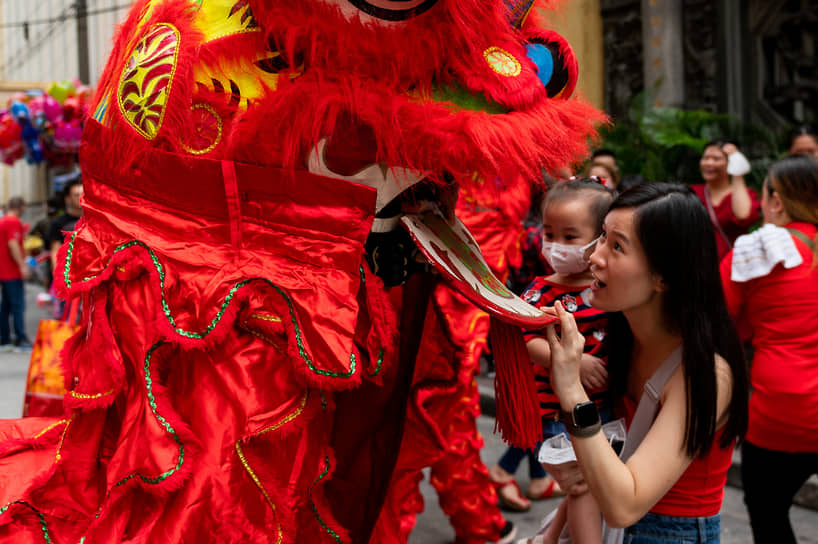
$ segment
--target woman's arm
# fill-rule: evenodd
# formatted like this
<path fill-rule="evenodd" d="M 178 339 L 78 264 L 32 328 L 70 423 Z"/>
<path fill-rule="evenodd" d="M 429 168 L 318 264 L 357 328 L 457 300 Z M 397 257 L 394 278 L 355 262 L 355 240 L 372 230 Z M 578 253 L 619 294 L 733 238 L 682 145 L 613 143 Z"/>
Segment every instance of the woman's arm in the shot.
<path fill-rule="evenodd" d="M 685 426 L 686 398 L 683 372 L 680 366 L 666 385 L 661 398 L 661 407 L 654 424 L 632 457 L 625 464 L 619 459 L 601 432 L 586 438 L 572 436 L 572 442 L 582 473 L 606 520 L 613 527 L 627 527 L 639 520 L 660 500 L 682 475 L 692 460 L 684 451 L 683 446 Z M 589 400 L 579 382 L 579 361 L 581 352 L 577 353 L 575 346 L 583 344 L 574 337 L 578 334 L 572 317 L 560 307 L 558 311 L 561 319 L 562 341 L 558 339 L 552 327 L 548 330 L 548 338 L 552 353 L 551 384 L 560 399 L 563 410 L 570 411 L 577 404 Z M 728 367 L 724 361 L 717 357 L 718 404 L 719 423 L 723 421 L 729 401 L 729 371 L 718 370 L 718 367 Z"/>
<path fill-rule="evenodd" d="M 744 176 L 732 176 L 731 183 L 732 190 L 731 197 L 731 205 L 733 214 L 737 220 L 742 221 L 747 220 L 750 216 L 753 210 L 753 202 L 745 182 Z"/>
<path fill-rule="evenodd" d="M 753 201 L 746 185 L 744 175 L 731 175 L 731 206 L 734 217 L 739 221 L 747 220 L 750 216 L 753 210 Z M 734 153 L 739 152 L 737 147 L 733 144 L 726 144 L 723 148 L 724 152 L 728 157 Z M 746 158 L 744 161 L 746 165 Z"/>

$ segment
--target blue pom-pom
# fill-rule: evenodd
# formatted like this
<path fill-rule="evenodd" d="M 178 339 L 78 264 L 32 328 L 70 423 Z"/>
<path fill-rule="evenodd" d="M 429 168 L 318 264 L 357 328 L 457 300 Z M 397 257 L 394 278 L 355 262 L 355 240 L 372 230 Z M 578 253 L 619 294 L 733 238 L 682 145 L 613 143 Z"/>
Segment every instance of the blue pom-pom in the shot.
<path fill-rule="evenodd" d="M 547 86 L 553 74 L 554 66 L 554 61 L 551 51 L 544 45 L 536 43 L 526 44 L 526 55 L 537 67 L 537 76 L 544 86 Z"/>

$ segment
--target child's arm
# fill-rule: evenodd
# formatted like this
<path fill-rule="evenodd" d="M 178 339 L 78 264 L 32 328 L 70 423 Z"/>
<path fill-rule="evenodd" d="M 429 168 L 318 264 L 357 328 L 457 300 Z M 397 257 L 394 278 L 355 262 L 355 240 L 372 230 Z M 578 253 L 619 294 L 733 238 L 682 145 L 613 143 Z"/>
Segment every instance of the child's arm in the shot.
<path fill-rule="evenodd" d="M 593 390 L 604 389 L 608 383 L 608 373 L 602 359 L 588 353 L 584 353 L 581 358 L 580 363 L 580 379 L 582 384 L 586 390 Z"/>
<path fill-rule="evenodd" d="M 527 341 L 526 345 L 530 357 L 533 362 L 546 368 L 550 368 L 551 364 L 551 356 L 550 347 L 547 341 L 542 337 L 536 337 Z"/>

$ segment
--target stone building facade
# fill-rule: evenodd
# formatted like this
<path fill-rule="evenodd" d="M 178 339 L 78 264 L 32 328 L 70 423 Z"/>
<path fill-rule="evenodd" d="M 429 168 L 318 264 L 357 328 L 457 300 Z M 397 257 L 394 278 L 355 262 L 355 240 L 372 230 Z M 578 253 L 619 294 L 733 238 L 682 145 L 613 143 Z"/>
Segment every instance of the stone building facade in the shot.
<path fill-rule="evenodd" d="M 671 99 L 661 105 L 729 113 L 739 119 L 778 129 L 802 122 L 816 122 L 818 118 L 818 1 L 806 0 L 600 0 L 600 7 L 603 23 L 605 109 L 615 117 L 624 115 L 633 95 L 656 82 L 674 81 Z"/>

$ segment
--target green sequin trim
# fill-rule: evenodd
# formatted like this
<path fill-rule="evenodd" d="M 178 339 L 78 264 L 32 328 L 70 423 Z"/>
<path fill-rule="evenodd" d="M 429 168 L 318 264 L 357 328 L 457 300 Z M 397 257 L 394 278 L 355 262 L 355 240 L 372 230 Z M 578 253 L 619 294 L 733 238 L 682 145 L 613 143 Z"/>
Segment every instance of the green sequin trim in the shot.
<path fill-rule="evenodd" d="M 299 326 L 292 301 L 282 289 L 266 278 L 256 277 L 243 280 L 235 284 L 229 291 L 222 303 L 216 315 L 208 326 L 201 332 L 188 331 L 178 327 L 166 299 L 164 286 L 165 274 L 163 266 L 156 255 L 144 242 L 133 240 L 115 247 L 113 254 L 137 245 L 147 251 L 159 276 L 162 311 L 176 333 L 187 338 L 198 339 L 203 339 L 216 327 L 223 317 L 238 290 L 253 281 L 263 281 L 277 291 L 284 299 L 288 306 L 291 321 L 294 327 L 299 354 L 310 370 L 318 375 L 336 378 L 348 378 L 354 375 L 357 367 L 357 359 L 354 353 L 350 353 L 350 370 L 344 373 L 334 372 L 317 368 L 309 357 L 304 346 L 302 332 Z M 67 248 L 67 254 L 64 269 L 64 277 L 66 288 L 70 288 L 72 284 L 70 277 L 70 268 L 73 252 L 73 248 L 77 230 L 72 235 Z M 92 280 L 99 275 L 84 277 L 83 282 Z M 105 266 L 110 264 L 112 257 Z"/>
<path fill-rule="evenodd" d="M 336 542 L 341 543 L 342 541 L 341 537 L 328 526 L 323 520 L 320 515 L 314 502 L 310 499 L 310 505 L 313 512 L 319 523 L 328 534 L 333 537 Z M 313 483 L 313 486 L 319 482 L 329 473 L 330 461 L 328 456 L 325 457 L 325 467 L 323 471 Z"/>
<path fill-rule="evenodd" d="M 52 542 L 45 519 L 44 515 L 35 508 L 25 501 L 17 500 L 18 501 L 13 501 L 0 508 L 0 515 L 4 514 L 10 507 L 17 504 L 24 505 L 35 513 L 38 517 L 40 521 L 42 531 L 45 542 L 50 544 Z"/>
<path fill-rule="evenodd" d="M 160 341 L 155 344 L 149 349 L 144 361 L 144 375 L 148 400 L 153 414 L 156 419 L 165 430 L 171 435 L 178 446 L 178 458 L 176 466 L 154 478 L 150 478 L 138 473 L 134 473 L 127 476 L 114 484 L 114 488 L 121 485 L 138 476 L 144 483 L 155 484 L 160 483 L 168 478 L 181 468 L 184 462 L 184 445 L 175 430 L 157 410 L 157 406 L 152 387 L 152 378 L 150 368 L 150 362 L 153 354 L 157 348 L 165 343 Z"/>
<path fill-rule="evenodd" d="M 319 394 L 321 399 L 322 409 L 324 411 L 326 411 L 327 407 L 327 402 L 323 392 L 320 392 Z"/>
<path fill-rule="evenodd" d="M 369 373 L 369 377 L 375 377 L 380 373 L 382 366 L 384 357 L 385 349 L 386 348 L 381 348 L 379 352 L 379 354 L 375 370 L 370 375 Z"/>

